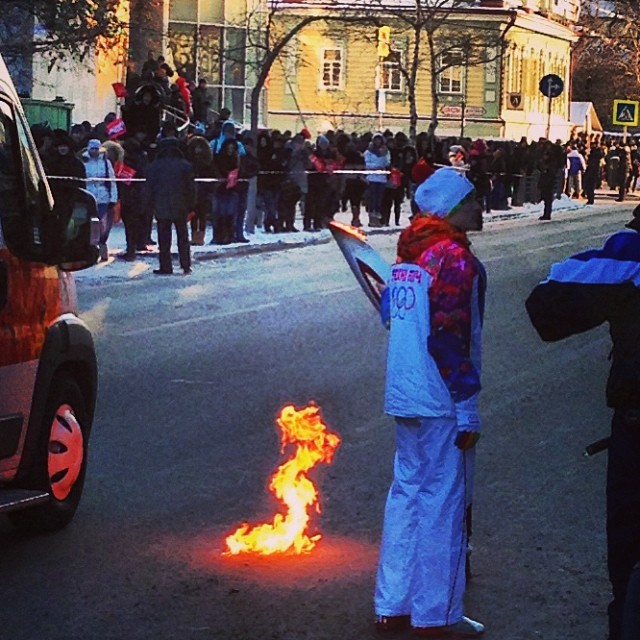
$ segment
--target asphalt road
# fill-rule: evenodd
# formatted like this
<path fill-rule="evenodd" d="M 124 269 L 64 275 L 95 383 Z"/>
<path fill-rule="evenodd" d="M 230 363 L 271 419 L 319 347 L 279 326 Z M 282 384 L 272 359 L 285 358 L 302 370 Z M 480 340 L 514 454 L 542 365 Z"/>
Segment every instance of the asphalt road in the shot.
<path fill-rule="evenodd" d="M 383 505 L 391 474 L 393 439 L 390 419 L 382 413 L 385 333 L 334 243 L 258 256 L 235 257 L 200 263 L 192 277 L 158 278 L 150 275 L 97 282 L 79 277 L 79 306 L 96 335 L 100 367 L 100 390 L 84 496 L 75 520 L 65 531 L 26 539 L 0 520 L 0 639 L 25 640 L 181 639 L 320 640 L 372 638 L 372 596 Z M 551 346 L 540 341 L 528 323 L 523 303 L 531 288 L 547 273 L 549 264 L 581 248 L 598 245 L 629 216 L 619 208 L 615 212 L 571 213 L 545 224 L 532 221 L 498 223 L 473 236 L 473 245 L 489 272 L 482 402 L 485 432 L 479 445 L 474 514 L 473 578 L 468 590 L 467 613 L 485 622 L 489 640 L 599 640 L 605 637 L 608 590 L 605 564 L 604 485 L 606 454 L 584 460 L 583 445 L 607 434 L 609 415 L 603 400 L 609 342 L 605 327 Z M 278 507 L 266 491 L 267 480 L 281 459 L 275 418 L 282 404 L 302 405 L 317 401 L 328 425 L 343 438 L 334 462 L 313 474 L 320 487 L 323 511 L 312 523 L 325 536 L 310 556 L 259 559 L 221 557 L 224 536 L 242 522 L 269 521 Z M 396 236 L 372 236 L 372 242 L 391 262 Z"/>

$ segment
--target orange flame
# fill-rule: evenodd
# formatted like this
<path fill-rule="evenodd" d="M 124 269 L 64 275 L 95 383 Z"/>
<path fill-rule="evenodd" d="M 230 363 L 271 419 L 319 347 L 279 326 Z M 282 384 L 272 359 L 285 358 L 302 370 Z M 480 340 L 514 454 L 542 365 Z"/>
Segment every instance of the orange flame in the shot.
<path fill-rule="evenodd" d="M 293 456 L 280 465 L 270 480 L 269 489 L 287 508 L 286 516 L 278 512 L 271 524 L 266 523 L 252 527 L 245 522 L 232 534 L 227 537 L 225 555 L 234 555 L 242 553 L 253 553 L 265 555 L 284 552 L 292 549 L 298 554 L 310 552 L 321 538 L 320 534 L 309 536 L 305 533 L 310 519 L 308 508 L 314 505 L 317 513 L 321 513 L 316 486 L 305 474 L 320 462 L 330 464 L 341 439 L 337 434 L 329 433 L 327 426 L 323 423 L 319 407 L 313 403 L 298 411 L 291 404 L 282 408 L 276 421 L 281 431 L 281 454 L 288 444 L 295 444 L 297 448 Z"/>

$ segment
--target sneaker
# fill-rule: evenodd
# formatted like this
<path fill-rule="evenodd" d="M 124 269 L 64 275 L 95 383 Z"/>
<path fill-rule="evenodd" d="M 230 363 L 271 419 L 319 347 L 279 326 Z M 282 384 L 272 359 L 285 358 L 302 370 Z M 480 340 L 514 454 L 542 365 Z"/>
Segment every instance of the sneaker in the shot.
<path fill-rule="evenodd" d="M 410 615 L 388 616 L 377 615 L 375 622 L 375 629 L 380 632 L 393 632 L 408 629 L 411 627 L 411 620 Z"/>
<path fill-rule="evenodd" d="M 414 636 L 425 638 L 444 638 L 457 640 L 461 640 L 478 637 L 484 634 L 485 629 L 484 625 L 467 617 L 463 616 L 460 621 L 452 625 L 432 627 L 416 627 L 413 631 Z"/>
<path fill-rule="evenodd" d="M 156 269 L 152 272 L 156 275 L 172 275 L 173 273 L 173 271 L 168 271 L 161 269 Z"/>

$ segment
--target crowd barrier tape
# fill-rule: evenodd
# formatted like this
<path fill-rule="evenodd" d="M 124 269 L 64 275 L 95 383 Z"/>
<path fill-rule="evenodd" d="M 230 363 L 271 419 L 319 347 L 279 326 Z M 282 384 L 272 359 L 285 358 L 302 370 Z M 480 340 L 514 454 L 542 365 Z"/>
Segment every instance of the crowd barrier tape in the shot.
<path fill-rule="evenodd" d="M 319 174 L 332 175 L 336 174 L 371 175 L 383 175 L 388 176 L 392 172 L 385 170 L 348 170 L 344 169 L 330 172 L 310 171 L 301 171 L 297 172 L 283 171 L 261 171 L 256 175 L 294 175 L 307 174 L 305 175 Z M 101 177 L 81 178 L 69 176 L 63 176 L 47 175 L 48 180 L 71 180 L 89 182 L 123 182 L 127 183 L 136 182 L 145 182 L 147 178 L 117 178 Z M 216 183 L 225 183 L 228 179 L 220 178 L 194 178 L 194 182 Z M 239 178 L 238 181 L 248 182 L 249 178 Z"/>
<path fill-rule="evenodd" d="M 388 176 L 392 173 L 387 170 L 367 170 L 345 169 L 337 169 L 332 171 L 298 171 L 294 172 L 286 171 L 259 171 L 257 175 L 301 175 L 299 174 L 312 175 L 320 174 L 329 175 L 383 175 Z M 46 177 L 50 180 L 69 180 L 89 182 L 123 182 L 129 184 L 133 182 L 145 182 L 146 178 L 113 177 L 115 178 L 101 177 L 81 178 L 69 176 L 60 176 L 50 175 Z M 486 172 L 486 176 L 502 176 L 524 178 L 537 177 L 537 175 L 529 176 L 525 174 L 515 173 L 496 173 Z M 439 164 L 432 165 L 437 168 L 448 167 L 465 174 L 470 168 L 468 165 L 460 166 L 455 166 Z M 224 183 L 228 180 L 221 178 L 194 178 L 194 182 L 211 183 Z M 247 182 L 251 179 L 245 178 L 239 178 L 238 182 Z"/>

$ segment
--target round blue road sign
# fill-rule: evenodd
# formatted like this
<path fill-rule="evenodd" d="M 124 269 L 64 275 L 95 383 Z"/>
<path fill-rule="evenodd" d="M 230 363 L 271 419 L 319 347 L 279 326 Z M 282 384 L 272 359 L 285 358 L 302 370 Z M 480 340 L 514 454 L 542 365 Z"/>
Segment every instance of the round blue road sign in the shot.
<path fill-rule="evenodd" d="M 539 86 L 541 93 L 547 97 L 552 98 L 558 97 L 562 92 L 564 88 L 564 82 L 557 74 L 547 74 L 541 80 Z"/>

